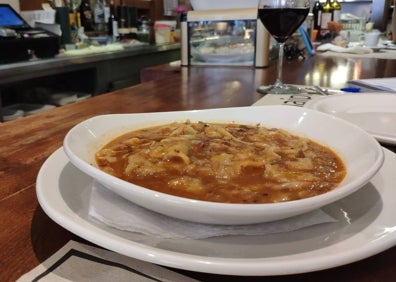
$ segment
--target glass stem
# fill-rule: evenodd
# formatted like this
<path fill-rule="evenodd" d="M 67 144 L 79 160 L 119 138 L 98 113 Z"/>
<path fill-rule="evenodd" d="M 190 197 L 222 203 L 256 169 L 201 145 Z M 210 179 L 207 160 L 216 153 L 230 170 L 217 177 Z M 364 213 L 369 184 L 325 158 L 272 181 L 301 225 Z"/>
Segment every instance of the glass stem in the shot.
<path fill-rule="evenodd" d="M 279 55 L 278 60 L 277 75 L 277 79 L 274 86 L 279 87 L 283 86 L 282 77 L 282 71 L 284 55 L 284 42 L 280 43 L 279 44 Z"/>

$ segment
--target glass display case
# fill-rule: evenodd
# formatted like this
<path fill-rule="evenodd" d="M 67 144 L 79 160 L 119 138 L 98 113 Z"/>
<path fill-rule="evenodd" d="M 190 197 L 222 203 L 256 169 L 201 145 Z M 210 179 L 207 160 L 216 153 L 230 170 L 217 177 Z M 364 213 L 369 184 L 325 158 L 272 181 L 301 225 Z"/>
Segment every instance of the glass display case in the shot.
<path fill-rule="evenodd" d="M 250 66 L 263 67 L 268 66 L 269 56 L 268 57 L 270 40 L 268 32 L 257 18 L 257 9 L 252 9 L 247 9 L 212 10 L 200 11 L 189 11 L 181 25 L 182 39 L 182 65 L 217 65 L 240 66 Z"/>

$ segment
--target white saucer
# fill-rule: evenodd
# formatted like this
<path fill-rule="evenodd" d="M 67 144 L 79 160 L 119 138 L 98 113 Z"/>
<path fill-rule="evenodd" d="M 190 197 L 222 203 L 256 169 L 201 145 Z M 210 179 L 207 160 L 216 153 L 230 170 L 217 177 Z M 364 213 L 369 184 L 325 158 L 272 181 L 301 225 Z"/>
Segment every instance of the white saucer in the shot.
<path fill-rule="evenodd" d="M 344 94 L 324 97 L 309 101 L 305 105 L 305 107 L 313 109 L 339 117 L 356 124 L 357 125 L 364 129 L 380 142 L 395 145 L 396 143 L 396 93 L 387 94 L 376 92 L 378 93 L 366 93 Z"/>
<path fill-rule="evenodd" d="M 74 167 L 60 148 L 46 160 L 37 176 L 37 194 L 39 202 L 43 209 L 55 222 L 79 236 L 100 246 L 131 257 L 161 265 L 188 270 L 220 274 L 239 275 L 279 275 L 309 272 L 338 266 L 357 261 L 381 252 L 396 245 L 396 219 L 395 214 L 396 198 L 394 166 L 396 168 L 396 155 L 385 148 L 385 164 L 371 182 L 357 192 L 339 201 L 324 208 L 326 212 L 337 219 L 337 223 L 330 223 L 309 227 L 298 231 L 262 236 L 228 236 L 201 240 L 175 239 L 162 239 L 114 229 L 92 219 L 88 215 L 88 202 L 91 190 L 92 179 Z"/>
<path fill-rule="evenodd" d="M 378 52 L 382 49 L 386 48 L 386 46 L 382 45 L 379 45 L 375 46 L 369 46 L 367 47 L 371 49 L 375 52 Z"/>

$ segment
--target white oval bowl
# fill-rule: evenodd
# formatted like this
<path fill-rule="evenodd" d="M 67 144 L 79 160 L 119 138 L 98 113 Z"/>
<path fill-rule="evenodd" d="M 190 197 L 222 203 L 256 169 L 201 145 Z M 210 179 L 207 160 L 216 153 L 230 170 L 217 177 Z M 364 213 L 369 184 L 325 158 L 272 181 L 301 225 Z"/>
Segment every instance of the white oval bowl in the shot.
<path fill-rule="evenodd" d="M 384 154 L 382 148 L 376 140 L 360 127 L 336 117 L 303 107 L 283 106 L 267 106 L 231 108 L 170 112 L 130 114 L 118 114 L 97 116 L 82 122 L 71 129 L 64 138 L 64 150 L 73 165 L 99 182 L 112 191 L 136 204 L 156 212 L 184 220 L 209 224 L 220 224 L 227 225 L 260 223 L 282 219 L 302 214 L 324 206 L 342 198 L 354 192 L 366 184 L 377 172 L 382 166 L 384 159 Z M 234 122 L 244 124 L 260 124 L 266 127 L 281 128 L 298 135 L 309 138 L 333 149 L 342 159 L 346 165 L 347 175 L 340 185 L 335 189 L 324 194 L 309 198 L 286 202 L 263 204 L 241 204 L 219 203 L 188 199 L 159 192 L 135 185 L 106 173 L 96 167 L 94 156 L 97 151 L 109 141 L 122 134 L 132 130 L 178 121 L 186 121 L 187 119 L 193 122 L 201 121 L 210 122 Z"/>

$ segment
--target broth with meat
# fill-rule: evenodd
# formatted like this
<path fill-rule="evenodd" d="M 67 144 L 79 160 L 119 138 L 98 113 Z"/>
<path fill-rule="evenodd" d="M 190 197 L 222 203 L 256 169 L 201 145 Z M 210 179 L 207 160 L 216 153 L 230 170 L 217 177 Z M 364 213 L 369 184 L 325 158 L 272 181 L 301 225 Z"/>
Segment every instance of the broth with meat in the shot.
<path fill-rule="evenodd" d="M 96 153 L 96 162 L 99 168 L 110 174 L 140 186 L 165 193 L 188 198 L 207 201 L 229 203 L 269 203 L 296 200 L 322 194 L 336 188 L 346 175 L 346 169 L 340 157 L 329 148 L 309 139 L 295 135 L 281 129 L 263 127 L 259 125 L 248 125 L 232 123 L 210 123 L 185 121 L 141 129 L 127 133 L 113 140 Z"/>

